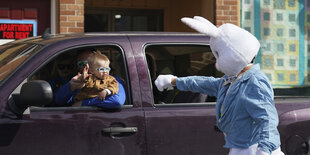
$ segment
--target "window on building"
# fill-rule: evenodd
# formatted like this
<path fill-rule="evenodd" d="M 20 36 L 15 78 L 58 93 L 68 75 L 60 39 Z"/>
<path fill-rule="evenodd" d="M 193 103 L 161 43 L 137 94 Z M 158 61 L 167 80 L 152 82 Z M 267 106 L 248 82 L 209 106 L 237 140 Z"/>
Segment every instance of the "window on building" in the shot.
<path fill-rule="evenodd" d="M 245 19 L 247 20 L 251 20 L 251 12 L 250 11 L 246 11 L 245 14 Z"/>
<path fill-rule="evenodd" d="M 282 73 L 278 73 L 277 75 L 277 79 L 280 83 L 281 82 L 285 80 L 284 78 L 284 74 Z"/>
<path fill-rule="evenodd" d="M 251 32 L 251 27 L 245 27 L 243 28 L 249 32 Z"/>
<path fill-rule="evenodd" d="M 296 3 L 295 0 L 289 0 L 288 2 L 288 6 L 291 7 L 295 7 Z"/>
<path fill-rule="evenodd" d="M 277 35 L 278 37 L 282 37 L 283 35 L 283 29 L 279 28 L 278 30 L 277 28 Z"/>
<path fill-rule="evenodd" d="M 295 37 L 296 35 L 296 30 L 294 29 L 289 29 L 289 37 Z"/>
<path fill-rule="evenodd" d="M 269 36 L 270 34 L 270 28 L 264 28 L 264 36 Z"/>
<path fill-rule="evenodd" d="M 264 0 L 264 5 L 270 5 L 270 0 Z"/>
<path fill-rule="evenodd" d="M 283 59 L 277 59 L 277 66 L 283 67 L 284 65 Z"/>
<path fill-rule="evenodd" d="M 245 2 L 244 0 L 245 4 L 250 4 L 250 0 L 245 0 Z"/>
<path fill-rule="evenodd" d="M 285 1 L 281 0 L 274 0 L 274 8 L 279 9 L 285 9 Z"/>
<path fill-rule="evenodd" d="M 276 18 L 277 21 L 283 21 L 283 14 L 279 13 L 277 13 Z"/>
<path fill-rule="evenodd" d="M 289 14 L 289 22 L 295 22 L 296 21 L 296 17 L 295 14 Z"/>
<path fill-rule="evenodd" d="M 296 52 L 296 45 L 294 44 L 290 44 L 289 47 L 289 51 L 292 52 Z"/>
<path fill-rule="evenodd" d="M 284 51 L 284 45 L 280 43 L 278 44 L 277 45 L 277 51 L 282 52 L 280 51 Z"/>
<path fill-rule="evenodd" d="M 272 63 L 270 58 L 265 58 L 263 62 L 263 65 L 267 67 L 269 67 L 273 64 Z"/>
<path fill-rule="evenodd" d="M 290 65 L 290 67 L 296 67 L 296 59 L 290 59 L 289 63 Z"/>
<path fill-rule="evenodd" d="M 263 17 L 265 21 L 269 21 L 270 19 L 270 13 L 269 12 L 265 12 L 264 15 L 264 17 Z"/>
<path fill-rule="evenodd" d="M 85 8 L 85 32 L 96 32 L 119 31 L 163 31 L 163 10 L 156 10 L 134 9 L 121 9 L 99 8 Z"/>
<path fill-rule="evenodd" d="M 270 82 L 271 80 L 272 82 L 272 75 L 270 73 L 266 73 L 266 75 Z"/>
<path fill-rule="evenodd" d="M 296 81 L 296 74 L 290 74 L 290 81 L 292 82 Z"/>

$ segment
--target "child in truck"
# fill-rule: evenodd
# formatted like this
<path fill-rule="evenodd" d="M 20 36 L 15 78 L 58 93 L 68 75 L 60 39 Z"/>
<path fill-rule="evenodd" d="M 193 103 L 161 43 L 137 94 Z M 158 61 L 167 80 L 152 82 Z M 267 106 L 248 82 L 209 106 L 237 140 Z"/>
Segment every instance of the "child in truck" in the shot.
<path fill-rule="evenodd" d="M 126 98 L 126 94 L 123 81 L 119 78 L 115 76 L 113 77 L 109 75 L 109 61 L 107 57 L 102 55 L 100 51 L 95 52 L 95 53 L 91 50 L 84 50 L 78 54 L 77 60 L 79 73 L 75 76 L 67 83 L 56 92 L 54 102 L 59 106 L 95 106 L 105 108 L 120 108 L 125 102 Z M 83 93 L 75 99 L 76 95 L 84 88 L 88 80 L 93 79 L 97 76 L 102 78 L 102 74 L 110 79 L 111 83 L 108 84 L 112 86 L 111 90 L 107 87 L 108 90 L 104 90 L 105 88 L 98 92 L 97 97 L 92 96 L 88 96 L 87 93 L 83 95 Z M 98 60 L 107 63 L 99 67 L 92 65 L 94 67 L 90 68 L 88 61 L 92 61 L 93 58 L 88 59 L 90 56 L 95 57 L 100 57 L 105 60 Z M 113 83 L 115 82 L 113 78 L 116 78 L 117 84 Z M 110 90 L 112 94 L 108 95 Z M 99 82 L 98 89 L 100 86 Z"/>
<path fill-rule="evenodd" d="M 216 58 L 216 69 L 226 74 L 221 78 L 199 76 L 179 77 L 171 75 L 159 75 L 155 82 L 156 86 L 160 91 L 173 85 L 178 89 L 184 91 L 190 91 L 208 94 L 217 97 L 216 111 L 217 127 L 224 133 L 226 144 L 223 146 L 230 149 L 229 155 L 283 155 L 280 146 L 280 136 L 277 129 L 278 121 L 278 115 L 274 104 L 272 87 L 268 79 L 260 69 L 258 64 L 254 65 L 252 63 L 259 50 L 260 46 L 259 41 L 251 34 L 245 30 L 232 24 L 224 24 L 218 28 L 207 20 L 201 17 L 196 16 L 193 18 L 182 18 L 182 22 L 199 32 L 203 33 L 210 36 L 210 46 L 213 54 Z"/>
<path fill-rule="evenodd" d="M 109 67 L 110 63 L 109 59 L 103 54 L 99 51 L 97 51 L 93 53 L 87 58 L 88 66 L 86 72 L 84 72 L 80 78 L 81 81 L 85 81 L 85 85 L 77 94 L 74 98 L 75 102 L 78 102 L 83 100 L 92 98 L 97 97 L 102 100 L 104 100 L 105 99 L 107 95 L 113 95 L 117 93 L 118 93 L 118 83 L 114 77 L 109 75 L 111 68 Z M 88 74 L 88 69 L 89 71 L 92 74 Z"/>

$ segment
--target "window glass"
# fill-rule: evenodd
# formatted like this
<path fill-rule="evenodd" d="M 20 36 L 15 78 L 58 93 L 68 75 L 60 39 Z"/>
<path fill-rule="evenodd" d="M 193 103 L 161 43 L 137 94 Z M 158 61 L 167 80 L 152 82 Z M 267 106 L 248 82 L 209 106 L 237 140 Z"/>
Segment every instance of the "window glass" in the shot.
<path fill-rule="evenodd" d="M 215 59 L 208 45 L 148 45 L 145 50 L 146 58 L 148 65 L 151 79 L 153 85 L 157 76 L 161 74 L 171 74 L 180 77 L 190 76 L 194 75 L 205 76 L 210 76 L 219 77 L 223 75 L 223 74 L 217 71 L 214 65 L 215 63 Z M 175 88 L 169 88 L 160 93 L 154 84 L 153 89 L 154 98 L 156 104 L 169 103 L 195 103 L 212 102 L 216 100 L 215 97 L 209 96 L 205 94 L 196 93 L 179 91 Z"/>
<path fill-rule="evenodd" d="M 22 63 L 26 61 L 35 53 L 41 48 L 39 45 L 29 44 L 14 44 L 11 46 L 6 47 L 8 48 L 1 49 L 0 54 L 0 82 L 1 84 L 2 80 L 11 75 Z"/>
<path fill-rule="evenodd" d="M 163 31 L 163 10 L 136 9 L 110 8 L 105 8 L 85 7 L 85 32 L 96 32 L 119 31 Z"/>

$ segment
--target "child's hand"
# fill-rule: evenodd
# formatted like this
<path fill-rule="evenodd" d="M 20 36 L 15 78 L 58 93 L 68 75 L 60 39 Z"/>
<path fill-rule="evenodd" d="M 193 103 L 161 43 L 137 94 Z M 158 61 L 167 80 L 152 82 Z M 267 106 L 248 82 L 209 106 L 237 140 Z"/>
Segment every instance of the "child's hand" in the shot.
<path fill-rule="evenodd" d="M 99 92 L 99 94 L 98 98 L 102 100 L 104 100 L 105 99 L 107 95 L 107 91 L 105 90 L 101 90 L 103 91 Z"/>

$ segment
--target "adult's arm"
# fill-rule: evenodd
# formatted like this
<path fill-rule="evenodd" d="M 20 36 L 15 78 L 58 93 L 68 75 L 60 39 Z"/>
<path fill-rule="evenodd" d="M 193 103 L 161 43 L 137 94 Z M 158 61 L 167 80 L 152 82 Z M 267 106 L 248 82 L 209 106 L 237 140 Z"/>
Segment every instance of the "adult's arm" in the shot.
<path fill-rule="evenodd" d="M 65 85 L 58 89 L 59 90 L 55 93 L 54 98 L 54 100 L 57 106 L 58 105 L 64 105 L 69 104 L 69 102 L 71 99 L 73 95 L 77 93 L 77 90 L 72 92 L 70 88 L 70 80 L 69 82 L 65 84 Z"/>
<path fill-rule="evenodd" d="M 126 99 L 126 95 L 123 82 L 122 81 L 122 80 L 116 77 L 115 78 L 117 81 L 119 86 L 119 90 L 118 93 L 110 96 L 108 96 L 104 99 L 106 100 L 102 100 L 97 97 L 90 99 L 86 99 L 82 101 L 82 106 L 96 106 L 106 108 L 119 108 L 124 104 Z"/>
<path fill-rule="evenodd" d="M 222 80 L 219 78 L 210 77 L 202 76 L 189 76 L 187 77 L 180 77 L 176 78 L 175 82 L 178 89 L 182 91 L 189 91 L 201 93 L 208 94 L 212 96 L 217 96 L 218 92 L 223 80 Z"/>
<path fill-rule="evenodd" d="M 259 137 L 258 148 L 267 153 L 271 154 L 271 152 L 277 149 L 280 145 L 279 133 L 277 129 L 278 121 L 278 116 L 277 111 L 274 104 L 273 97 L 273 91 L 270 85 L 266 82 L 255 79 L 251 79 L 253 84 L 247 87 L 246 93 L 247 99 L 246 97 L 246 102 L 241 102 L 246 104 L 245 106 L 247 111 L 254 120 L 261 130 Z"/>

